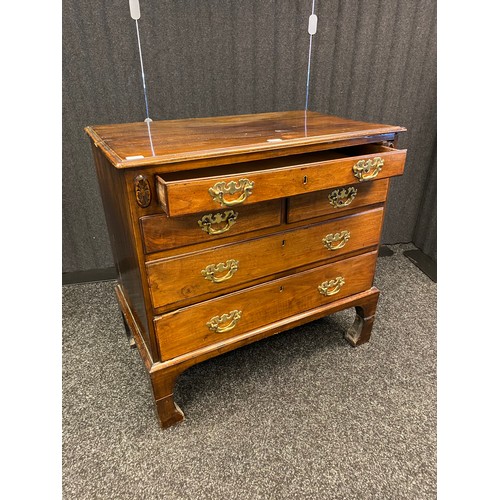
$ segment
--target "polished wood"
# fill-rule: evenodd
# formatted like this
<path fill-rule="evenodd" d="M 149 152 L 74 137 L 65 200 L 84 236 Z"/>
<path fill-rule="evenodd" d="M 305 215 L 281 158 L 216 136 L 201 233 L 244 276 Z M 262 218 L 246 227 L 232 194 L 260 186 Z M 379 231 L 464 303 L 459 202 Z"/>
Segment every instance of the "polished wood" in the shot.
<path fill-rule="evenodd" d="M 333 216 L 342 215 L 347 211 L 366 206 L 385 202 L 389 185 L 389 179 L 383 179 L 383 180 L 353 184 L 344 187 L 344 189 L 355 188 L 356 194 L 350 204 L 344 207 L 336 207 L 330 203 L 329 196 L 332 192 L 332 189 L 324 190 L 297 196 L 289 198 L 286 214 L 288 223 L 296 222 L 327 215 Z"/>
<path fill-rule="evenodd" d="M 373 252 L 349 259 L 345 259 L 335 264 L 323 266 L 210 300 L 163 315 L 155 319 L 155 326 L 162 360 L 172 358 L 212 344 L 248 333 L 266 324 L 270 324 L 318 307 L 334 300 L 358 293 L 371 287 L 376 263 L 377 252 Z M 242 312 L 241 318 L 232 329 L 226 332 L 214 333 L 206 325 L 213 317 L 225 314 L 237 309 Z M 337 278 L 341 275 L 346 281 L 338 293 L 329 297 L 321 294 L 317 288 L 325 281 Z"/>
<path fill-rule="evenodd" d="M 148 317 L 147 302 L 150 298 L 144 294 L 143 281 L 141 270 L 141 261 L 136 251 L 136 239 L 134 235 L 133 223 L 130 216 L 126 182 L 117 170 L 112 167 L 99 149 L 93 147 L 94 160 L 110 239 L 118 281 L 121 285 L 134 320 L 138 324 L 147 345 L 152 349 L 152 345 L 155 341 L 150 337 L 151 323 Z"/>
<path fill-rule="evenodd" d="M 210 175 L 201 177 L 196 173 L 194 178 L 179 174 L 157 176 L 157 190 L 160 204 L 167 214 L 173 217 L 208 210 L 216 210 L 224 207 L 218 202 L 214 200 L 208 190 L 219 182 L 240 182 L 243 178 L 254 183 L 253 190 L 241 206 L 284 197 L 297 195 L 354 183 L 361 184 L 354 175 L 353 167 L 359 160 L 367 160 L 379 157 L 384 160 L 384 165 L 377 179 L 400 175 L 403 173 L 406 150 L 395 150 L 382 146 L 367 145 L 336 151 L 330 155 L 325 154 L 288 159 L 286 166 L 273 167 L 282 163 L 282 159 L 263 164 L 237 165 L 231 170 L 225 168 L 220 170 L 227 172 L 222 175 L 215 168 Z M 329 156 L 334 159 L 324 159 Z M 345 157 L 337 158 L 340 154 Z"/>
<path fill-rule="evenodd" d="M 355 306 L 356 316 L 353 325 L 348 330 L 345 335 L 346 340 L 353 346 L 357 347 L 369 341 L 371 336 L 379 294 L 377 293 L 372 295 L 365 300 Z"/>
<path fill-rule="evenodd" d="M 142 359 L 144 366 L 150 377 L 151 386 L 156 405 L 158 418 L 161 426 L 167 427 L 176 423 L 184 419 L 184 414 L 175 403 L 173 399 L 173 394 L 174 384 L 178 375 L 182 371 L 177 367 L 163 367 L 160 371 L 158 368 L 158 363 L 153 363 L 147 346 L 144 341 L 141 331 L 137 324 L 128 304 L 123 291 L 122 287 L 119 283 L 115 288 L 116 293 L 121 312 L 126 323 L 126 333 L 131 335 L 130 344 L 137 347 Z"/>
<path fill-rule="evenodd" d="M 177 307 L 223 294 L 259 280 L 272 279 L 275 274 L 349 253 L 357 250 L 375 247 L 378 243 L 382 226 L 383 209 L 379 208 L 349 216 L 297 229 L 274 233 L 273 235 L 162 260 L 149 262 L 146 264 L 153 305 L 155 308 L 172 304 Z M 232 277 L 220 283 L 215 283 L 206 279 L 201 272 L 207 265 L 225 263 L 231 259 L 238 261 L 238 268 Z M 342 248 L 328 250 L 322 240 L 329 234 L 341 233 L 349 230 L 350 237 Z"/>
<path fill-rule="evenodd" d="M 281 199 L 282 206 L 281 210 L 282 214 L 282 219 L 280 225 L 264 228 L 259 228 L 250 232 L 231 235 L 231 231 L 228 231 L 227 235 L 217 243 L 213 240 L 207 240 L 202 238 L 200 241 L 181 247 L 171 247 L 152 253 L 144 254 L 145 263 L 177 256 L 212 249 L 216 247 L 222 246 L 275 234 L 277 232 L 303 228 L 312 224 L 330 221 L 340 216 L 344 217 L 350 215 L 354 215 L 361 210 L 356 208 L 347 210 L 337 216 L 327 215 L 296 222 L 286 222 L 286 204 L 288 199 Z M 256 205 L 249 205 L 248 207 L 253 214 L 258 214 L 261 210 L 255 210 Z M 366 207 L 367 209 L 380 208 L 384 206 L 383 203 Z M 178 219 L 177 218 L 168 218 L 172 220 Z M 237 226 L 236 223 L 231 229 Z M 260 207 L 259 203 L 256 207 Z"/>
<path fill-rule="evenodd" d="M 175 379 L 191 365 L 348 307 L 357 309 L 354 323 L 344 336 L 353 347 L 367 342 L 371 335 L 379 291 L 372 286 L 389 178 L 403 173 L 406 151 L 395 149 L 402 127 L 364 123 L 316 113 L 288 112 L 199 119 L 152 122 L 149 137 L 146 123 L 86 127 L 91 142 L 118 276 L 117 298 L 132 345 L 136 345 L 150 380 L 160 425 L 167 427 L 185 419 L 174 399 Z M 209 192 L 216 182 L 237 182 L 246 175 L 255 185 L 243 203 L 228 208 L 215 202 Z M 368 160 L 380 157 L 385 162 L 377 177 L 360 183 L 352 169 L 360 159 Z M 355 186 L 358 192 L 351 204 L 337 209 L 323 204 L 331 189 Z"/>
<path fill-rule="evenodd" d="M 268 157 L 278 150 L 289 150 L 293 147 L 302 147 L 301 152 L 308 152 L 308 147 L 320 144 L 326 149 L 332 149 L 332 143 L 347 139 L 384 134 L 392 134 L 405 131 L 404 127 L 363 122 L 309 111 L 280 112 L 191 119 L 152 121 L 149 126 L 144 122 L 90 126 L 85 129 L 88 134 L 107 157 L 112 164 L 118 168 L 128 168 L 146 165 L 155 165 L 200 159 L 247 154 L 260 151 L 266 152 Z"/>
<path fill-rule="evenodd" d="M 210 234 L 202 229 L 198 221 L 202 221 L 204 216 L 211 215 L 215 216 L 218 214 L 223 215 L 228 209 L 224 209 L 173 218 L 168 217 L 164 214 L 158 214 L 142 217 L 140 221 L 145 252 L 152 253 L 168 249 L 181 247 L 206 242 L 213 244 L 218 244 L 220 240 L 240 234 L 248 235 L 250 233 L 266 228 L 280 225 L 282 217 L 281 210 L 281 203 L 278 199 L 260 204 L 258 212 L 251 206 L 242 206 L 232 210 L 238 215 L 233 225 L 225 232 L 218 234 Z M 219 230 L 227 225 L 223 222 L 219 224 L 214 224 L 213 228 Z"/>
<path fill-rule="evenodd" d="M 379 295 L 379 290 L 372 286 L 369 290 L 335 301 L 295 316 L 260 328 L 247 334 L 241 335 L 228 341 L 222 341 L 181 356 L 162 362 L 151 364 L 142 338 L 138 335 L 136 330 L 132 330 L 139 348 L 139 352 L 149 375 L 154 399 L 156 403 L 157 414 L 161 427 L 168 427 L 183 420 L 185 415 L 173 401 L 173 388 L 179 375 L 195 364 L 282 332 L 298 327 L 304 324 L 344 309 L 376 303 Z M 119 302 L 121 308 L 123 303 Z"/>

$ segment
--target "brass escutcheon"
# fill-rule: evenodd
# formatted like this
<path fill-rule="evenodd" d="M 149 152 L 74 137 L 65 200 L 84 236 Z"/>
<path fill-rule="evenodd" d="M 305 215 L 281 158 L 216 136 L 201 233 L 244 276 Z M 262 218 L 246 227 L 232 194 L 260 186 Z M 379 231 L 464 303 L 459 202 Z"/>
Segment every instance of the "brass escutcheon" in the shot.
<path fill-rule="evenodd" d="M 236 325 L 241 318 L 243 312 L 238 310 L 234 310 L 229 313 L 225 314 L 221 316 L 215 316 L 208 322 L 206 324 L 210 331 L 217 333 L 223 333 L 232 330 Z"/>
<path fill-rule="evenodd" d="M 350 232 L 346 230 L 341 231 L 341 232 L 333 234 L 331 233 L 325 236 L 322 241 L 324 246 L 329 250 L 336 250 L 344 247 L 350 238 Z"/>
<path fill-rule="evenodd" d="M 347 206 L 351 204 L 357 194 L 357 188 L 351 186 L 347 188 L 341 188 L 333 190 L 328 196 L 329 203 L 335 208 L 342 208 Z"/>
<path fill-rule="evenodd" d="M 217 202 L 222 206 L 230 207 L 242 203 L 252 194 L 252 190 L 254 186 L 254 182 L 245 178 L 238 181 L 231 181 L 227 183 L 223 181 L 217 183 L 212 187 L 208 191 L 213 200 Z M 237 193 L 241 193 L 239 197 L 235 199 L 227 199 L 225 195 L 233 195 Z"/>
<path fill-rule="evenodd" d="M 359 160 L 353 167 L 353 173 L 356 178 L 361 182 L 362 181 L 370 180 L 376 177 L 381 170 L 385 160 L 380 157 L 376 157 L 368 160 Z M 373 168 L 373 170 L 370 174 L 370 172 Z"/>
<path fill-rule="evenodd" d="M 345 283 L 345 280 L 343 276 L 338 276 L 337 278 L 327 281 L 323 282 L 322 284 L 318 286 L 318 289 L 321 294 L 325 296 L 331 296 L 337 294 Z"/>
<path fill-rule="evenodd" d="M 238 269 L 239 264 L 238 260 L 230 259 L 225 262 L 218 263 L 217 265 L 211 264 L 201 271 L 202 276 L 207 280 L 211 281 L 214 283 L 220 283 L 225 281 L 231 278 L 235 273 Z M 215 276 L 216 273 L 225 273 L 223 276 Z"/>
<path fill-rule="evenodd" d="M 210 214 L 204 215 L 199 221 L 198 219 L 198 224 L 202 230 L 206 232 L 210 235 L 216 235 L 221 234 L 229 230 L 231 226 L 235 223 L 238 216 L 238 212 L 234 212 L 232 209 L 223 213 Z M 214 229 L 211 224 L 218 225 L 222 223 L 227 223 L 222 228 Z"/>

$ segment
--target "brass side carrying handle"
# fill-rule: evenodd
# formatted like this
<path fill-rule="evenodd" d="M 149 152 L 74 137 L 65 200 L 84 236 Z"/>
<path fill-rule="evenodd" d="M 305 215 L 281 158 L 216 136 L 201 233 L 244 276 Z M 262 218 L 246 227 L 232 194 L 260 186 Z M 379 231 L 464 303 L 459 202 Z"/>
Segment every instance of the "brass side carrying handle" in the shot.
<path fill-rule="evenodd" d="M 217 202 L 222 206 L 230 207 L 242 203 L 252 194 L 252 190 L 254 186 L 254 182 L 245 178 L 238 181 L 231 181 L 227 183 L 223 181 L 217 183 L 212 187 L 208 191 L 213 200 Z M 237 193 L 241 193 L 239 197 L 235 199 L 227 199 L 227 195 L 233 195 Z"/>
<path fill-rule="evenodd" d="M 337 294 L 345 283 L 345 280 L 343 276 L 339 276 L 334 279 L 327 281 L 323 282 L 322 284 L 318 286 L 318 289 L 321 294 L 325 296 L 331 296 Z"/>
<path fill-rule="evenodd" d="M 208 322 L 206 324 L 210 331 L 217 333 L 223 333 L 232 330 L 236 325 L 242 316 L 242 311 L 234 310 L 229 313 L 225 314 L 221 316 L 215 316 Z"/>
<path fill-rule="evenodd" d="M 355 198 L 357 194 L 357 188 L 351 186 L 347 188 L 342 188 L 333 190 L 328 196 L 329 203 L 335 208 L 342 208 L 350 205 Z"/>
<path fill-rule="evenodd" d="M 353 174 L 360 182 L 372 179 L 376 177 L 381 170 L 384 164 L 384 158 L 377 157 L 367 160 L 359 160 L 353 167 Z"/>
<path fill-rule="evenodd" d="M 239 264 L 238 260 L 230 259 L 225 262 L 218 263 L 217 265 L 211 264 L 201 271 L 202 276 L 206 279 L 214 283 L 220 283 L 225 281 L 231 278 L 235 273 L 238 269 Z M 216 273 L 222 273 L 225 272 L 224 276 L 215 276 Z"/>
<path fill-rule="evenodd" d="M 341 232 L 333 234 L 331 233 L 325 236 L 322 241 L 324 246 L 329 250 L 336 250 L 344 247 L 350 238 L 350 232 L 346 230 L 341 231 Z"/>
<path fill-rule="evenodd" d="M 229 230 L 236 221 L 238 216 L 238 212 L 234 212 L 232 209 L 223 213 L 209 214 L 203 216 L 198 222 L 201 229 L 210 235 L 216 235 L 221 234 Z M 218 228 L 213 228 L 212 225 L 218 225 L 222 223 L 226 223 L 224 227 Z"/>

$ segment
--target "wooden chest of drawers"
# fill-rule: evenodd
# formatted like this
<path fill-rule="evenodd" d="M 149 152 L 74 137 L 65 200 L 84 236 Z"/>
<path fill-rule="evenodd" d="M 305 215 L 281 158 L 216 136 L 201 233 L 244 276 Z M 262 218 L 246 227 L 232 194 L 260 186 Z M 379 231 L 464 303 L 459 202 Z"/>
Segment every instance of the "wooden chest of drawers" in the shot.
<path fill-rule="evenodd" d="M 396 149 L 397 135 L 406 129 L 395 126 L 365 123 L 317 113 L 299 111 L 211 118 L 95 126 L 85 128 L 92 141 L 96 168 L 118 276 L 117 296 L 131 342 L 136 344 L 149 374 L 161 425 L 166 427 L 184 418 L 172 397 L 176 376 L 192 365 L 225 352 L 345 308 L 356 307 L 356 320 L 345 336 L 354 347 L 369 340 L 379 293 L 372 285 L 390 177 L 403 174 L 406 151 Z"/>

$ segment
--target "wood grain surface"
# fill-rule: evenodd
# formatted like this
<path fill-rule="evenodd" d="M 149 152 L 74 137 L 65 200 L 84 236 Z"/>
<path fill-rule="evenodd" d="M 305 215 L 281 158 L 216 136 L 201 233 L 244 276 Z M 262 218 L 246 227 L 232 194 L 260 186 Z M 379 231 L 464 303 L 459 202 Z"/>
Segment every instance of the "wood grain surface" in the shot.
<path fill-rule="evenodd" d="M 213 220 L 219 213 L 222 217 L 229 209 L 225 209 L 203 212 L 197 214 L 178 217 L 167 217 L 165 213 L 142 217 L 140 221 L 145 252 L 150 253 L 209 241 L 215 245 L 220 244 L 220 240 L 229 237 L 279 225 L 281 221 L 281 202 L 277 200 L 266 202 L 258 205 L 236 207 L 232 210 L 237 214 L 234 224 L 230 226 L 228 230 L 219 234 L 210 234 L 202 229 L 198 221 L 202 220 L 204 216 L 211 216 Z M 226 223 L 213 224 L 212 230 L 219 230 L 226 227 Z"/>
<path fill-rule="evenodd" d="M 385 202 L 389 185 L 389 179 L 381 179 L 383 180 L 370 182 L 353 184 L 344 187 L 345 189 L 354 188 L 356 191 L 354 198 L 349 205 L 342 207 L 336 207 L 330 203 L 329 197 L 333 189 L 329 189 L 292 197 L 288 199 L 286 214 L 288 223 L 296 222 L 327 215 L 335 216 L 343 213 L 349 210 L 355 209 L 369 205 Z M 343 188 L 335 188 L 338 190 Z"/>
<path fill-rule="evenodd" d="M 154 336 L 150 337 L 149 331 L 150 319 L 148 312 L 148 303 L 149 297 L 145 296 L 143 285 L 143 272 L 141 272 L 142 260 L 136 251 L 136 239 L 134 235 L 134 222 L 131 217 L 128 207 L 129 202 L 127 188 L 124 177 L 110 165 L 108 161 L 99 149 L 93 148 L 95 166 L 99 184 L 115 265 L 122 290 L 134 319 L 140 327 L 144 339 L 149 349 L 153 351 Z"/>
<path fill-rule="evenodd" d="M 359 161 L 366 161 L 378 157 L 384 159 L 384 166 L 375 178 L 380 179 L 403 174 L 406 150 L 396 150 L 382 146 L 368 145 L 343 149 L 344 157 L 339 158 L 339 150 L 332 153 L 334 159 L 312 160 L 306 155 L 291 159 L 282 166 L 275 168 L 269 168 L 265 165 L 246 164 L 235 167 L 234 173 L 221 175 L 214 169 L 209 176 L 199 177 L 197 171 L 178 178 L 180 174 L 157 177 L 157 188 L 159 201 L 166 213 L 173 217 L 208 210 L 215 210 L 225 207 L 220 202 L 212 197 L 209 190 L 221 182 L 242 184 L 243 178 L 254 184 L 251 192 L 239 206 L 290 196 L 302 194 L 354 183 L 360 184 L 353 172 L 353 167 Z M 236 193 L 233 197 L 227 196 L 228 201 L 238 198 L 240 194 Z"/>
<path fill-rule="evenodd" d="M 207 301 L 169 313 L 155 319 L 155 327 L 162 360 L 166 360 L 255 329 L 265 324 L 269 324 L 342 298 L 358 293 L 371 287 L 376 263 L 377 251 L 344 260 L 334 264 L 323 266 L 301 273 L 280 279 Z M 241 318 L 231 330 L 219 333 L 210 330 L 207 325 L 213 317 L 224 315 L 236 310 L 241 311 Z M 344 277 L 345 283 L 337 294 L 330 296 L 322 295 L 317 288 L 324 282 L 340 276 Z"/>
<path fill-rule="evenodd" d="M 314 112 L 294 111 L 266 113 L 190 119 L 153 121 L 149 128 L 145 122 L 89 126 L 84 129 L 115 167 L 128 168 L 143 165 L 159 164 L 264 151 L 274 151 L 301 145 L 307 152 L 307 146 L 322 143 L 329 143 L 361 136 L 395 133 L 405 131 L 403 127 L 362 122 Z"/>
<path fill-rule="evenodd" d="M 358 316 L 345 336 L 353 346 L 369 341 L 379 292 L 372 286 L 390 176 L 402 175 L 407 151 L 394 149 L 394 141 L 403 128 L 389 125 L 371 124 L 316 113 L 286 112 L 199 119 L 152 122 L 149 135 L 146 123 L 98 126 L 85 129 L 94 142 L 94 155 L 119 281 L 117 294 L 124 318 L 150 375 L 160 423 L 166 427 L 184 419 L 174 400 L 174 381 L 183 370 L 202 360 L 353 305 Z M 365 182 L 355 178 L 353 166 L 380 157 L 384 162 L 381 170 Z M 352 203 L 336 208 L 327 202 L 333 188 L 356 188 Z M 252 186 L 244 196 L 240 192 L 245 183 Z M 216 190 L 224 192 L 222 204 Z"/>
<path fill-rule="evenodd" d="M 269 236 L 184 255 L 177 257 L 148 262 L 146 265 L 153 307 L 157 308 L 182 302 L 184 304 L 209 298 L 240 288 L 250 281 L 269 279 L 275 274 L 366 248 L 372 247 L 378 244 L 383 218 L 383 208 L 372 210 L 299 229 L 281 232 Z M 223 264 L 230 260 L 238 261 L 238 268 L 230 278 L 220 283 L 215 283 L 206 279 L 201 272 L 209 265 Z M 340 233 L 347 230 L 350 236 L 345 245 L 338 249 L 330 250 L 324 246 L 323 239 L 329 234 Z"/>

